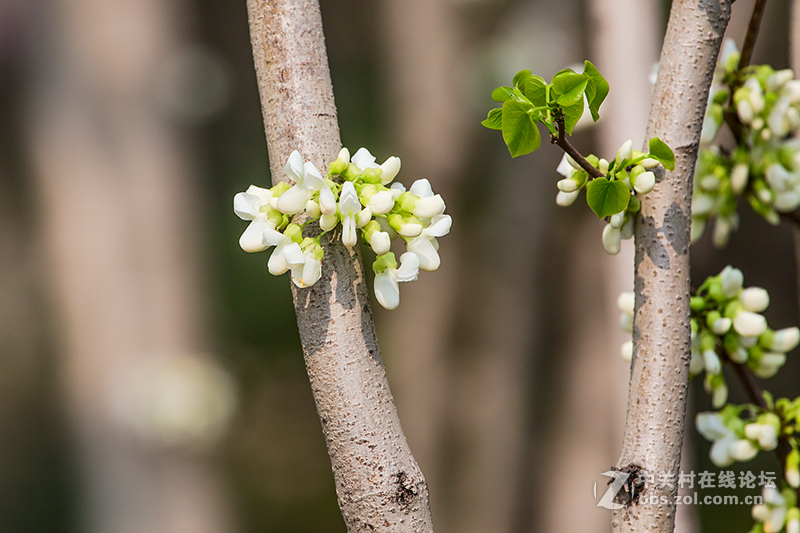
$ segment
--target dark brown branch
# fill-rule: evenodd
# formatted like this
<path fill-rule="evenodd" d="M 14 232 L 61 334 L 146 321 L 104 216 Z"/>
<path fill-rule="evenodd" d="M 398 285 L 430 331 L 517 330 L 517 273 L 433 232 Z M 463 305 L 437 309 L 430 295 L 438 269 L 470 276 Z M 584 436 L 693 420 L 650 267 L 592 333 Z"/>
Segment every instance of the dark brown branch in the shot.
<path fill-rule="evenodd" d="M 593 178 L 600 178 L 605 177 L 603 173 L 589 163 L 571 144 L 566 138 L 566 132 L 564 116 L 560 112 L 556 120 L 557 130 L 557 135 L 551 135 L 551 143 L 555 144 L 561 148 L 586 171 Z"/>
<path fill-rule="evenodd" d="M 759 29 L 766 2 L 766 0 L 756 0 L 752 15 L 748 27 L 740 57 L 739 68 L 740 71 L 749 66 Z"/>
<path fill-rule="evenodd" d="M 800 210 L 790 212 L 786 213 L 779 213 L 781 218 L 793 224 L 800 229 Z"/>

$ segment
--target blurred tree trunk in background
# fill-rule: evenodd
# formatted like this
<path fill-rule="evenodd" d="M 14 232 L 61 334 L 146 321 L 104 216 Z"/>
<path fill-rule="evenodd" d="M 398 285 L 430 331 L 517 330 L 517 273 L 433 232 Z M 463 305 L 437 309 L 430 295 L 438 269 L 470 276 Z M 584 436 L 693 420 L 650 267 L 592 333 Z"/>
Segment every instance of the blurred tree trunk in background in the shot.
<path fill-rule="evenodd" d="M 46 262 L 60 318 L 63 388 L 77 444 L 82 486 L 80 520 L 83 531 L 94 533 L 217 533 L 231 530 L 224 492 L 204 452 L 190 452 L 181 431 L 197 421 L 184 420 L 187 407 L 180 386 L 205 386 L 191 381 L 195 369 L 203 375 L 204 358 L 194 356 L 207 340 L 202 329 L 205 298 L 199 248 L 204 218 L 194 175 L 192 145 L 156 104 L 165 61 L 187 33 L 187 14 L 182 3 L 157 0 L 62 0 L 47 4 L 46 27 L 38 27 L 39 46 L 31 139 L 40 195 L 38 209 L 48 257 Z M 172 422 L 179 424 L 178 434 L 158 433 Z M 134 430 L 152 438 L 140 440 Z"/>
<path fill-rule="evenodd" d="M 568 365 L 563 384 L 563 402 L 560 406 L 557 429 L 550 445 L 553 458 L 546 469 L 552 490 L 546 493 L 546 522 L 548 530 L 605 531 L 610 529 L 610 513 L 590 498 L 575 498 L 587 490 L 591 479 L 598 481 L 598 495 L 605 480 L 600 474 L 615 463 L 622 440 L 629 374 L 629 366 L 620 358 L 620 345 L 631 337 L 620 329 L 616 301 L 619 293 L 633 291 L 634 248 L 632 240 L 623 241 L 621 253 L 610 257 L 599 244 L 603 225 L 593 216 L 586 216 L 567 264 L 572 265 L 567 278 L 576 281 L 569 286 L 568 322 L 576 327 L 562 360 Z M 635 147 L 642 145 L 652 94 L 652 85 L 648 78 L 653 64 L 657 60 L 663 27 L 654 4 L 632 0 L 591 0 L 588 4 L 590 36 L 586 58 L 593 62 L 609 82 L 610 91 L 600 110 L 601 117 L 594 129 L 597 140 L 594 153 L 610 161 L 625 140 L 632 139 Z M 636 38 L 619 29 L 637 27 Z"/>

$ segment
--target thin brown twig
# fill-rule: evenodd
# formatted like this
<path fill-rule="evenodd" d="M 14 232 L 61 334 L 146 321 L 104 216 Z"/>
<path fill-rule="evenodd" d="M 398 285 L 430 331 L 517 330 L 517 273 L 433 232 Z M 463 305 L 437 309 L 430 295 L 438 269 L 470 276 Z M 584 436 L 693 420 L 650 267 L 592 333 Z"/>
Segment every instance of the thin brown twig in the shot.
<path fill-rule="evenodd" d="M 752 56 L 766 2 L 766 0 L 756 0 L 748 27 L 740 57 L 739 68 L 740 71 L 749 66 Z"/>
<path fill-rule="evenodd" d="M 551 143 L 555 144 L 561 148 L 586 171 L 593 178 L 601 178 L 605 176 L 596 168 L 589 163 L 566 138 L 566 133 L 565 122 L 563 114 L 559 113 L 556 120 L 557 130 L 557 135 L 551 135 Z"/>

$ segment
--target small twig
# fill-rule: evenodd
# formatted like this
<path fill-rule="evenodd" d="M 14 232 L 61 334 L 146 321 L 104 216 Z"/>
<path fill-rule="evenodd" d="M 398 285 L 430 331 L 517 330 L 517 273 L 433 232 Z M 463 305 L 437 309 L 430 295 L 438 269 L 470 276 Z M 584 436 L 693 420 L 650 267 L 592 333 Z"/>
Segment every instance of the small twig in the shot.
<path fill-rule="evenodd" d="M 731 362 L 735 372 L 751 401 L 759 407 L 765 410 L 769 410 L 766 402 L 763 396 L 763 392 L 756 378 L 748 366 Z M 786 437 L 781 436 L 777 447 L 775 451 L 781 470 L 785 469 L 786 460 L 791 450 L 791 445 Z M 798 496 L 800 497 L 800 489 L 794 489 Z"/>
<path fill-rule="evenodd" d="M 593 178 L 601 178 L 605 176 L 596 168 L 589 163 L 571 144 L 566 138 L 566 133 L 565 122 L 563 114 L 559 113 L 556 120 L 557 126 L 557 135 L 551 135 L 551 143 L 555 144 L 561 148 L 586 171 Z"/>
<path fill-rule="evenodd" d="M 751 18 L 748 27 L 740 57 L 739 68 L 740 71 L 749 66 L 759 29 L 766 2 L 766 0 L 756 0 Z"/>

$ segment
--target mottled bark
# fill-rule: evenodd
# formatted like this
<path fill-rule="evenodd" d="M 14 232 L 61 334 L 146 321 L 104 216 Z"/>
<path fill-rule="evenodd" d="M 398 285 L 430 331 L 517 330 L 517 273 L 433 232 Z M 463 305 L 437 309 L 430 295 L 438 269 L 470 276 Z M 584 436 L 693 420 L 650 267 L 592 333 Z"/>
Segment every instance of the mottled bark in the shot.
<path fill-rule="evenodd" d="M 299 330 L 311 386 L 331 459 L 339 503 L 348 531 L 432 532 L 432 526 L 426 482 L 410 451 L 402 431 L 381 360 L 359 250 L 344 247 L 333 231 L 333 237 L 323 239 L 325 254 L 322 279 L 310 289 L 293 288 Z M 323 172 L 336 156 L 341 144 L 317 0 L 248 0 L 251 37 L 268 143 L 273 183 L 286 178 L 282 168 L 292 150 L 296 149 Z"/>
<path fill-rule="evenodd" d="M 623 447 L 618 467 L 639 466 L 648 474 L 678 475 L 687 397 L 690 350 L 689 297 L 689 243 L 691 186 L 699 139 L 710 84 L 721 41 L 730 16 L 730 2 L 725 0 L 699 2 L 677 1 L 673 3 L 660 61 L 659 74 L 645 138 L 659 137 L 675 151 L 676 170 L 662 173 L 654 191 L 644 196 L 635 234 L 636 244 L 634 349 Z M 655 531 L 669 533 L 674 527 L 676 485 L 647 483 L 640 502 L 614 513 L 613 531 Z M 650 497 L 665 498 L 666 504 L 649 504 Z"/>

